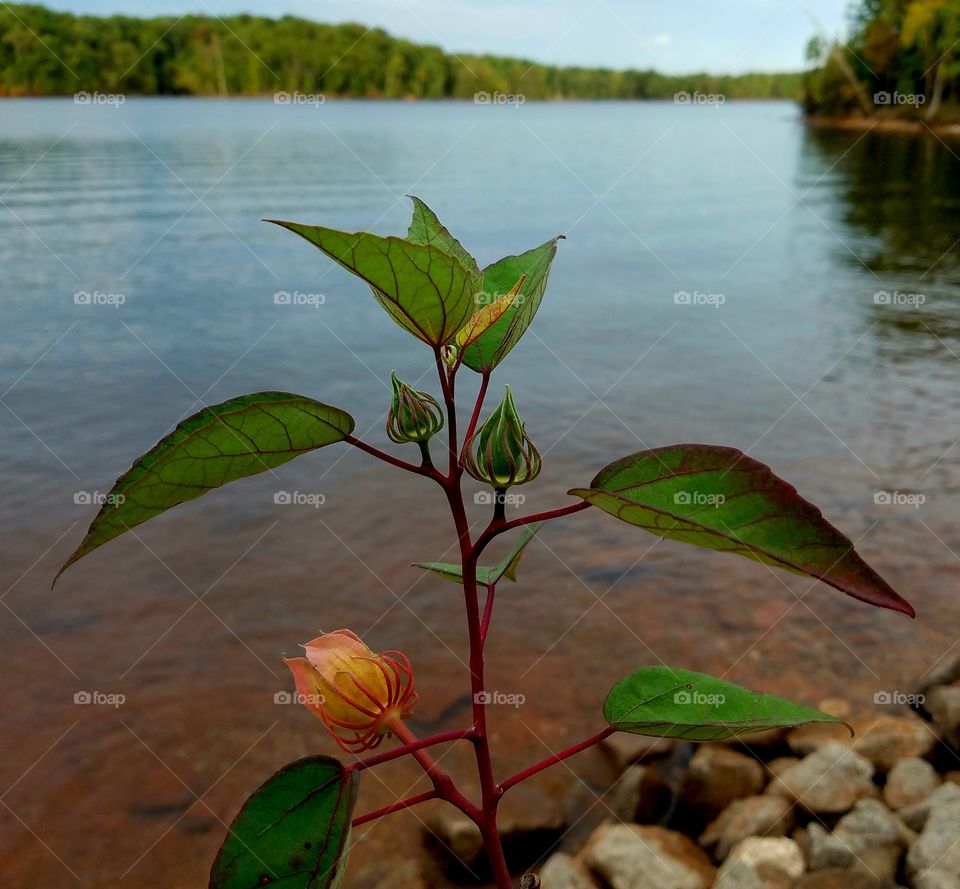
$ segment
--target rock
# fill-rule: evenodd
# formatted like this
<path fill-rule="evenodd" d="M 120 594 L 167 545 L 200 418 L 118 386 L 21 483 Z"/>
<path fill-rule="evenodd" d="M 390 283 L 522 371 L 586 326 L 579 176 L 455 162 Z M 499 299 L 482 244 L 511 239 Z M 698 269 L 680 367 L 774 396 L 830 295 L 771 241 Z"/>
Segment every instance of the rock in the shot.
<path fill-rule="evenodd" d="M 615 817 L 627 823 L 656 823 L 665 817 L 669 811 L 673 796 L 671 789 L 662 776 L 648 766 L 636 764 L 627 768 L 619 778 L 611 793 L 610 809 Z"/>
<path fill-rule="evenodd" d="M 542 889 L 597 889 L 597 885 L 584 864 L 578 860 L 564 853 L 556 853 L 550 857 L 540 870 L 540 877 Z"/>
<path fill-rule="evenodd" d="M 919 802 L 928 797 L 941 783 L 939 776 L 931 764 L 925 760 L 914 757 L 910 757 L 899 761 L 890 771 L 883 792 L 884 801 L 895 811 Z"/>
<path fill-rule="evenodd" d="M 784 772 L 778 779 L 777 793 L 782 792 L 805 807 L 809 811 L 816 814 L 838 814 L 848 811 L 858 800 L 877 795 L 877 790 L 872 781 L 874 769 L 870 762 L 843 744 L 831 743 L 824 746 Z"/>
<path fill-rule="evenodd" d="M 623 771 L 629 766 L 635 763 L 669 755 L 676 744 L 672 739 L 648 737 L 621 732 L 616 732 L 603 740 L 600 745 L 601 749 L 616 770 L 618 774 Z"/>
<path fill-rule="evenodd" d="M 793 884 L 792 889 L 897 889 L 896 883 L 889 880 L 876 878 L 862 868 L 827 868 L 811 872 L 802 876 Z"/>
<path fill-rule="evenodd" d="M 709 825 L 700 838 L 700 844 L 712 852 L 716 861 L 724 861 L 734 845 L 751 836 L 786 836 L 792 828 L 794 821 L 794 808 L 792 803 L 784 797 L 765 795 L 735 800 Z"/>
<path fill-rule="evenodd" d="M 943 740 L 956 750 L 960 750 L 960 683 L 955 683 L 951 685 L 942 685 L 931 688 L 927 695 L 925 705 Z"/>
<path fill-rule="evenodd" d="M 734 800 L 759 794 L 765 783 L 765 773 L 762 764 L 753 757 L 719 745 L 701 745 L 689 762 L 681 795 L 684 803 L 702 814 L 707 820 L 712 820 Z"/>
<path fill-rule="evenodd" d="M 478 827 L 468 818 L 458 810 L 446 806 L 428 815 L 425 825 L 427 829 L 442 851 L 469 868 L 474 868 L 483 852 L 483 840 Z"/>
<path fill-rule="evenodd" d="M 592 871 L 601 876 L 612 889 L 708 889 L 713 883 L 716 872 L 705 853 L 685 835 L 658 827 L 605 823 L 595 830 L 582 853 L 582 859 Z"/>
<path fill-rule="evenodd" d="M 906 873 L 912 885 L 917 889 L 958 889 L 960 885 L 960 810 L 960 801 L 953 801 L 935 803 L 931 808 L 921 835 L 908 851 L 906 862 Z"/>
<path fill-rule="evenodd" d="M 800 849 L 796 842 L 786 837 L 751 837 L 737 844 L 719 870 L 713 889 L 787 889 L 804 873 L 804 860 Z"/>
<path fill-rule="evenodd" d="M 800 755 L 806 756 L 821 749 L 828 744 L 839 743 L 849 746 L 870 761 L 880 771 L 888 771 L 902 758 L 926 756 L 936 743 L 936 737 L 924 721 L 915 716 L 903 716 L 888 714 L 880 714 L 850 720 L 855 733 L 853 739 L 843 725 L 812 723 L 797 728 L 788 733 L 786 740 L 792 751 Z"/>
<path fill-rule="evenodd" d="M 765 763 L 766 776 L 769 782 L 764 792 L 767 794 L 772 794 L 782 796 L 789 796 L 780 783 L 779 778 L 784 772 L 801 761 L 800 758 L 783 756 L 784 757 L 777 757 Z"/>
<path fill-rule="evenodd" d="M 897 874 L 903 853 L 915 836 L 901 820 L 876 799 L 863 799 L 856 803 L 852 810 L 839 821 L 833 833 L 826 831 L 819 823 L 813 822 L 808 826 L 809 866 L 811 871 L 827 868 L 860 868 L 877 878 L 893 880 Z"/>
<path fill-rule="evenodd" d="M 374 884 L 375 889 L 430 889 L 430 883 L 424 873 L 420 863 L 415 860 L 410 860 L 391 868 L 389 874 L 385 875 L 383 879 Z"/>
<path fill-rule="evenodd" d="M 923 758 L 934 748 L 937 738 L 926 723 L 917 716 L 880 715 L 852 721 L 855 734 L 853 741 L 853 749 L 870 761 L 880 771 L 889 771 L 900 760 L 908 758 Z"/>
<path fill-rule="evenodd" d="M 939 787 L 924 800 L 900 810 L 897 815 L 913 830 L 922 830 L 925 825 L 931 810 L 937 806 L 960 801 L 960 786 L 950 783 L 945 783 Z"/>

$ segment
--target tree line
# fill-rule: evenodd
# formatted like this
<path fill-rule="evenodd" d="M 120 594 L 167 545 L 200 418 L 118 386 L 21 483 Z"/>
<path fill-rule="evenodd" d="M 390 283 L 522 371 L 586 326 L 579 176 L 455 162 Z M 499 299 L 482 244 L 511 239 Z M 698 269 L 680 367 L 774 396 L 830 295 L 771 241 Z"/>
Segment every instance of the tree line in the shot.
<path fill-rule="evenodd" d="M 881 115 L 941 121 L 960 121 L 960 2 L 956 0 L 858 0 L 852 15 L 851 37 L 846 44 L 832 43 L 821 38 L 813 39 L 808 49 L 808 58 L 817 62 L 816 68 L 804 77 L 804 102 L 809 113 L 831 115 Z"/>
<path fill-rule="evenodd" d="M 284 91 L 348 97 L 433 99 L 471 98 L 478 92 L 524 95 L 527 99 L 669 99 L 679 92 L 723 95 L 727 98 L 792 99 L 800 96 L 801 74 L 754 73 L 732 76 L 693 75 L 669 76 L 652 71 L 550 66 L 524 60 L 487 55 L 457 55 L 433 46 L 419 45 L 358 24 L 327 25 L 290 16 L 275 19 L 250 15 L 139 18 L 119 15 L 101 17 L 57 12 L 38 5 L 0 4 L 0 96 L 41 96 L 70 95 L 80 91 L 142 95 L 255 96 Z"/>

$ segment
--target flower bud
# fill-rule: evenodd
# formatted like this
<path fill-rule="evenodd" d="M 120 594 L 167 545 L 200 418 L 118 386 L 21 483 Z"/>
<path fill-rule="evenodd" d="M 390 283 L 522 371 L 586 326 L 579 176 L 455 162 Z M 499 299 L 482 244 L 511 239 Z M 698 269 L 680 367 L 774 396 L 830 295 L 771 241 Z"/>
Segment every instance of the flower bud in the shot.
<path fill-rule="evenodd" d="M 427 393 L 416 390 L 404 383 L 392 372 L 391 377 L 393 393 L 386 426 L 387 436 L 395 443 L 426 442 L 444 427 L 443 413 L 437 400 Z"/>
<path fill-rule="evenodd" d="M 528 436 L 517 412 L 510 387 L 507 385 L 504 399 L 475 435 L 468 442 L 464 456 L 464 468 L 475 479 L 488 483 L 495 489 L 505 489 L 513 485 L 523 484 L 536 478 L 541 469 L 541 456 Z"/>
<path fill-rule="evenodd" d="M 309 710 L 320 718 L 340 748 L 350 753 L 377 747 L 396 720 L 408 718 L 417 699 L 411 665 L 406 656 L 398 652 L 375 654 L 350 630 L 340 630 L 317 637 L 304 645 L 306 657 L 283 659 L 293 674 L 299 698 Z"/>
<path fill-rule="evenodd" d="M 442 359 L 446 366 L 452 369 L 457 365 L 460 349 L 455 345 L 449 344 L 442 347 L 441 354 Z"/>

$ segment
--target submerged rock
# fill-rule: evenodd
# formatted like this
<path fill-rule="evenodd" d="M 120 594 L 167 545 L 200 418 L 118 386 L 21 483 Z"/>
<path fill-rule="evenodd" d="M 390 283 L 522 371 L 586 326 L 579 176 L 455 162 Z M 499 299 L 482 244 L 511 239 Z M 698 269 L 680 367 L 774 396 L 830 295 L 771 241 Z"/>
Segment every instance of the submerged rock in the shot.
<path fill-rule="evenodd" d="M 928 797 L 941 784 L 941 779 L 931 764 L 923 759 L 913 757 L 900 760 L 890 771 L 883 792 L 884 801 L 895 811 L 919 802 Z"/>
<path fill-rule="evenodd" d="M 877 789 L 873 782 L 874 767 L 869 761 L 843 744 L 829 743 L 785 771 L 779 778 L 773 792 L 786 795 L 814 814 L 838 814 L 848 811 L 859 800 L 877 795 Z"/>
<path fill-rule="evenodd" d="M 794 806 L 789 799 L 772 795 L 762 795 L 735 800 L 709 825 L 700 838 L 700 844 L 712 852 L 716 861 L 723 861 L 736 844 L 750 836 L 786 836 L 794 825 Z"/>
<path fill-rule="evenodd" d="M 734 847 L 718 872 L 714 889 L 787 889 L 804 873 L 804 860 L 799 846 L 794 840 L 784 837 L 752 837 L 741 842 Z"/>

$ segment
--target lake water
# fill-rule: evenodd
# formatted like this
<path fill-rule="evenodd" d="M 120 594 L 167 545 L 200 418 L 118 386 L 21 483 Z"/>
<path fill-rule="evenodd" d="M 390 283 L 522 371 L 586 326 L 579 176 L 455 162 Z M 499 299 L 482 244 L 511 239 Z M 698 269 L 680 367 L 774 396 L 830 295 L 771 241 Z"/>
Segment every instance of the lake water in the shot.
<path fill-rule="evenodd" d="M 494 376 L 493 398 L 508 381 L 546 465 L 524 508 L 557 506 L 607 462 L 641 448 L 693 440 L 733 445 L 770 464 L 820 507 L 919 611 L 916 622 L 756 564 L 651 538 L 602 514 L 583 513 L 543 530 L 523 561 L 519 584 L 503 586 L 490 649 L 490 688 L 527 699 L 491 712 L 503 772 L 596 731 L 602 694 L 630 668 L 663 660 L 811 702 L 836 693 L 867 709 L 876 691 L 904 689 L 948 653 L 958 638 L 960 439 L 960 147 L 932 137 L 806 130 L 791 104 L 530 104 L 518 108 L 461 104 L 331 103 L 318 107 L 158 98 L 98 108 L 60 100 L 0 103 L 0 391 L 0 519 L 0 638 L 5 654 L 0 858 L 6 887 L 201 886 L 228 821 L 247 792 L 288 759 L 332 747 L 305 710 L 273 703 L 292 684 L 279 658 L 320 629 L 355 628 L 375 647 L 408 651 L 422 692 L 414 729 L 460 726 L 467 718 L 460 590 L 407 566 L 443 556 L 453 541 L 438 491 L 345 447 L 329 448 L 175 510 L 81 561 L 50 591 L 50 581 L 96 511 L 88 502 L 180 419 L 203 404 L 266 388 L 299 392 L 350 410 L 365 438 L 382 446 L 389 371 L 431 387 L 429 353 L 392 323 L 357 282 L 299 239 L 258 220 L 273 217 L 386 233 L 406 230 L 409 192 L 422 196 L 484 264 L 564 232 L 547 297 L 532 329 Z M 369 886 L 390 869 L 389 841 L 417 836 L 414 815 L 362 829 L 348 884 Z M 524 805 L 552 805 L 572 787 L 591 796 L 563 767 L 517 798 Z M 322 507 L 274 505 L 279 490 L 325 496 Z M 388 788 L 369 775 L 360 807 L 392 802 Z M 325 295 L 317 306 L 275 304 L 279 291 Z M 76 692 L 124 695 L 123 705 L 73 703 Z M 123 295 L 122 305 L 77 304 L 75 293 Z M 417 773 L 398 767 L 381 775 L 400 793 Z M 457 751 L 446 761 L 457 771 L 469 764 Z"/>

